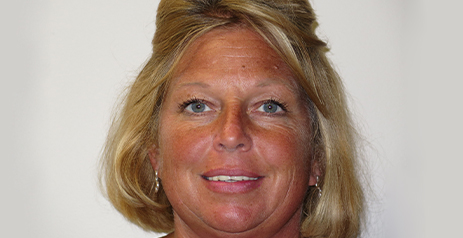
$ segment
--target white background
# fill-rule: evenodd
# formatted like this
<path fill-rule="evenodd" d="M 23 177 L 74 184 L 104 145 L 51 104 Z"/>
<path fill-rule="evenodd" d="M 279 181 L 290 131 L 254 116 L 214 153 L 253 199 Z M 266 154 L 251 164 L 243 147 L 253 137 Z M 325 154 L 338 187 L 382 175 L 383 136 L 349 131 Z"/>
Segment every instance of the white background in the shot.
<path fill-rule="evenodd" d="M 151 52 L 150 43 L 154 30 L 155 13 L 158 1 L 86 0 L 17 0 L 0 3 L 0 28 L 1 32 L 0 53 L 0 108 L 1 112 L 0 133 L 1 156 L 0 173 L 0 237 L 76 238 L 107 237 L 119 238 L 136 237 L 157 237 L 130 224 L 111 207 L 97 189 L 97 163 L 109 124 L 112 109 L 122 91 L 134 77 Z M 451 1 L 399 0 L 380 1 L 376 0 L 311 0 L 319 18 L 319 32 L 323 39 L 327 39 L 332 50 L 329 54 L 345 82 L 355 117 L 365 138 L 365 154 L 371 174 L 370 221 L 365 237 L 461 237 L 460 231 L 463 211 L 461 186 L 462 154 L 458 153 L 462 146 L 462 99 L 460 87 L 462 62 L 461 7 Z"/>

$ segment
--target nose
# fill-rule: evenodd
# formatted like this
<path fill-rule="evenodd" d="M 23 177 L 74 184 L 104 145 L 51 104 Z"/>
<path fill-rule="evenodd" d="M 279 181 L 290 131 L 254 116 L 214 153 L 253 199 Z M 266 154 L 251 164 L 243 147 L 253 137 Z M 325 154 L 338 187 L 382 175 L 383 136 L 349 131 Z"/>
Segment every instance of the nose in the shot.
<path fill-rule="evenodd" d="M 248 151 L 252 146 L 252 141 L 247 132 L 247 125 L 250 119 L 246 118 L 246 113 L 243 113 L 241 108 L 237 107 L 231 108 L 225 110 L 221 113 L 220 118 L 217 122 L 216 127 L 217 127 L 216 134 L 214 140 L 214 148 L 218 151 L 234 152 L 235 151 Z"/>

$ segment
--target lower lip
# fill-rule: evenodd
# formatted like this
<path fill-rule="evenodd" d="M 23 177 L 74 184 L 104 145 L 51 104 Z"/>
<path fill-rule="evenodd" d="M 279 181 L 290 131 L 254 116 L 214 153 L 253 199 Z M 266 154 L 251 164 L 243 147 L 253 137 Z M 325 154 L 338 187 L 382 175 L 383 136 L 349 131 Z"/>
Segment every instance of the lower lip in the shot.
<path fill-rule="evenodd" d="M 258 188 L 262 184 L 263 178 L 264 177 L 261 177 L 256 180 L 252 180 L 233 182 L 211 181 L 203 178 L 203 180 L 206 184 L 206 187 L 210 190 L 217 193 L 224 193 L 233 194 L 242 193 L 246 193 Z"/>

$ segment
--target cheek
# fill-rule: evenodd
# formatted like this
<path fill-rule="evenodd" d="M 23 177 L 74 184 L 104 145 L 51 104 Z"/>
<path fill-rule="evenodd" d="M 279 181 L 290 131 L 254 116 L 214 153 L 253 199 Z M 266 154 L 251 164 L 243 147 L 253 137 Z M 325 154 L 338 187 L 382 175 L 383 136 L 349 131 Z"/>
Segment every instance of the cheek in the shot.
<path fill-rule="evenodd" d="M 262 158 L 265 158 L 266 161 L 270 166 L 272 168 L 280 173 L 299 174 L 297 175 L 305 174 L 308 170 L 307 156 L 301 151 L 299 146 L 285 140 L 280 137 L 277 141 L 273 141 L 273 144 L 269 143 L 265 143 L 263 149 L 262 147 L 258 149 L 260 152 Z"/>
<path fill-rule="evenodd" d="M 164 165 L 171 164 L 176 167 L 193 163 L 198 162 L 204 155 L 208 151 L 208 147 L 211 142 L 211 133 L 207 133 L 205 130 L 194 128 L 186 123 L 174 123 L 172 121 L 164 123 L 160 131 L 160 144 L 161 152 L 160 154 Z M 168 117 L 165 121 L 169 121 Z"/>
<path fill-rule="evenodd" d="M 266 157 L 268 162 L 276 165 L 285 167 L 290 166 L 295 166 L 299 168 L 306 169 L 310 157 L 309 152 L 310 144 L 308 138 L 308 131 L 304 131 L 305 127 L 299 126 L 287 126 L 285 127 L 275 127 L 262 133 L 257 137 L 255 139 L 257 149 L 264 159 Z"/>

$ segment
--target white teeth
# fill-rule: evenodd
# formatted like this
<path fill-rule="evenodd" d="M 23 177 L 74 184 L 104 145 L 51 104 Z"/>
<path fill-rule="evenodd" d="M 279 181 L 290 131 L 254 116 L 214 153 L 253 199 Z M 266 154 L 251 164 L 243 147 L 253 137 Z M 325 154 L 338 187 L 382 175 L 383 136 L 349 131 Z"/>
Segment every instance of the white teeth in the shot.
<path fill-rule="evenodd" d="M 218 175 L 220 176 L 208 177 L 204 177 L 208 180 L 213 181 L 230 182 L 235 182 L 244 181 L 255 180 L 259 179 L 256 177 L 238 176 L 230 176 Z"/>

